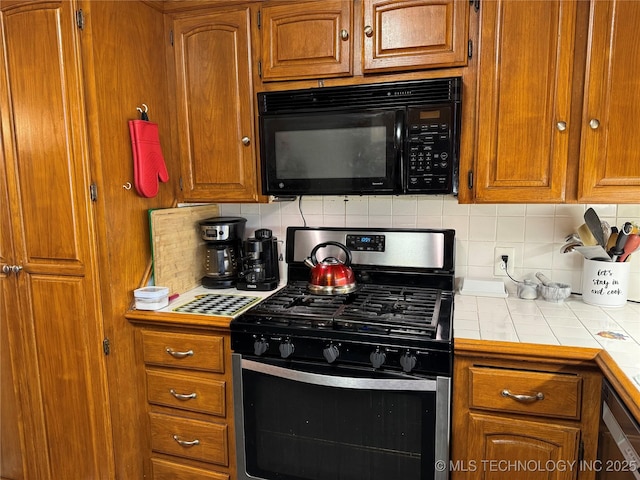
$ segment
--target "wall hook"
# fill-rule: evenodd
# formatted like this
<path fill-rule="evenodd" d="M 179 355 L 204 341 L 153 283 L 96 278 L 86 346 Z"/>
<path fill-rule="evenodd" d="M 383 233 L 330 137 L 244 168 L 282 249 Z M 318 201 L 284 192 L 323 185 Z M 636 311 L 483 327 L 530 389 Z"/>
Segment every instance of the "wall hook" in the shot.
<path fill-rule="evenodd" d="M 146 104 L 142 104 L 142 106 L 144 107 L 144 111 L 142 108 L 138 107 L 136 107 L 137 110 L 140 114 L 141 120 L 149 121 L 148 114 L 148 107 Z"/>
<path fill-rule="evenodd" d="M 132 188 L 132 184 L 129 182 L 125 182 L 127 183 L 123 184 L 123 188 L 126 190 L 130 190 Z"/>

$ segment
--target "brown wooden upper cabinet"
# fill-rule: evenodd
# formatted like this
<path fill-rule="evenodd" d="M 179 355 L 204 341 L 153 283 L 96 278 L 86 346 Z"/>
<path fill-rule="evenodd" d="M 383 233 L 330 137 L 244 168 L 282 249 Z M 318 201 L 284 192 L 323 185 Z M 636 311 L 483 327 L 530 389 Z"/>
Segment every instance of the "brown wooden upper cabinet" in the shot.
<path fill-rule="evenodd" d="M 319 1 L 264 4 L 261 13 L 262 51 L 262 80 L 267 81 L 350 76 L 359 73 L 354 67 L 354 51 L 362 50 L 362 62 L 357 64 L 364 73 L 373 72 L 400 71 L 465 65 L 467 60 L 469 2 L 452 0 L 416 0 L 408 1 L 386 0 L 363 0 L 357 11 L 362 11 L 362 16 L 356 20 L 353 0 L 323 0 Z"/>
<path fill-rule="evenodd" d="M 414 0 L 408 1 L 386 0 L 363 0 L 363 72 L 411 70 L 429 68 L 463 66 L 467 61 L 469 2 L 456 0 Z"/>
<path fill-rule="evenodd" d="M 253 85 L 251 72 L 250 11 L 248 5 L 229 9 L 208 11 L 197 15 L 177 18 L 173 21 L 177 109 L 181 164 L 181 184 L 183 199 L 191 201 L 257 201 L 258 195 L 256 140 L 254 128 Z"/>
<path fill-rule="evenodd" d="M 261 12 L 262 48 L 263 55 L 262 64 L 262 80 L 283 80 L 348 76 L 352 74 L 352 58 L 353 2 L 340 0 L 321 0 L 310 2 L 291 2 L 284 4 L 264 5 Z"/>
<path fill-rule="evenodd" d="M 546 0 L 542 2 L 525 2 L 514 0 L 498 0 L 481 4 L 480 45 L 477 93 L 477 125 L 473 192 L 475 202 L 534 202 L 555 203 L 573 200 L 596 203 L 636 203 L 640 197 L 640 112 L 636 107 L 640 101 L 640 35 L 636 27 L 640 18 L 640 3 L 593 0 L 590 4 L 564 0 Z M 586 61 L 575 61 L 576 55 L 586 47 Z M 569 186 L 577 184 L 577 193 L 568 191 Z M 568 168 L 572 161 L 575 166 L 579 155 L 579 168 Z M 584 84 L 584 95 L 575 92 Z M 581 14 L 579 8 L 591 9 Z"/>
<path fill-rule="evenodd" d="M 580 201 L 614 203 L 640 203 L 640 97 L 640 3 L 624 1 L 599 1 L 591 3 L 589 46 L 585 76 L 585 97 L 581 128 L 582 129 L 578 197 Z"/>

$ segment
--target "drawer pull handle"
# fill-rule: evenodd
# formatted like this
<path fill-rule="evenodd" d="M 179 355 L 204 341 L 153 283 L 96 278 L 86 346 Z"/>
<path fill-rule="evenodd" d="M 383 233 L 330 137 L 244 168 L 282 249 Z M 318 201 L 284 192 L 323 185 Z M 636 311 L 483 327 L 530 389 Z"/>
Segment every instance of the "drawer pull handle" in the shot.
<path fill-rule="evenodd" d="M 512 394 L 508 389 L 504 389 L 500 394 L 504 397 L 508 397 L 522 403 L 532 403 L 541 400 L 545 398 L 543 393 L 539 392 L 535 395 L 522 395 Z"/>
<path fill-rule="evenodd" d="M 175 389 L 170 389 L 170 392 L 176 399 L 185 401 L 187 400 L 194 399 L 198 396 L 195 392 L 188 394 L 183 394 L 177 393 Z"/>
<path fill-rule="evenodd" d="M 193 350 L 189 350 L 185 352 L 174 351 L 171 347 L 166 347 L 166 352 L 173 357 L 177 359 L 180 359 L 188 357 L 195 355 L 194 354 Z"/>
<path fill-rule="evenodd" d="M 173 439 L 180 445 L 184 447 L 189 447 L 196 446 L 200 444 L 200 441 L 197 439 L 190 441 L 183 440 L 177 435 L 173 435 Z"/>

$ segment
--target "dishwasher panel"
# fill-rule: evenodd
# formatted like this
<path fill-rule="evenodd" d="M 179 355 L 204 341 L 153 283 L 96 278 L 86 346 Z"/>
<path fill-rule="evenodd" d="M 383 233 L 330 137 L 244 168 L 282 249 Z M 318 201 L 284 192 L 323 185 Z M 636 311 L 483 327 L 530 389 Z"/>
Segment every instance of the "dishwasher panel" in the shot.
<path fill-rule="evenodd" d="M 601 415 L 598 449 L 598 472 L 597 479 L 602 480 L 640 480 L 640 427 L 611 386 L 605 379 L 603 383 L 602 410 Z"/>

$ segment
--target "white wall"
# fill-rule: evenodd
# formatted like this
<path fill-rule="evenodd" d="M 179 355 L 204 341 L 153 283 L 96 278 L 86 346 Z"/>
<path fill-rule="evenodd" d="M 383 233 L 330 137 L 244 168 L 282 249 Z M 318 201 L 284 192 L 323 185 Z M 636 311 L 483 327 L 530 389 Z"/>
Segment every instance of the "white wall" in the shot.
<path fill-rule="evenodd" d="M 581 292 L 582 256 L 577 253 L 561 254 L 560 249 L 567 234 L 574 232 L 584 222 L 583 215 L 589 205 L 517 204 L 511 205 L 460 205 L 453 196 L 309 196 L 293 202 L 265 204 L 220 204 L 221 214 L 247 217 L 247 236 L 251 236 L 256 228 L 270 228 L 279 239 L 285 240 L 286 226 L 302 226 L 305 219 L 308 226 L 363 227 L 449 228 L 456 229 L 456 278 L 466 277 L 494 279 L 494 247 L 511 247 L 515 248 L 514 275 L 516 279 L 532 278 L 536 271 L 540 271 L 555 281 L 569 283 L 575 292 Z M 602 220 L 620 227 L 626 220 L 640 224 L 640 204 L 628 205 L 592 205 Z M 640 301 L 640 250 L 631 259 L 629 299 Z M 515 284 L 505 277 L 501 277 L 510 292 L 515 292 Z"/>

